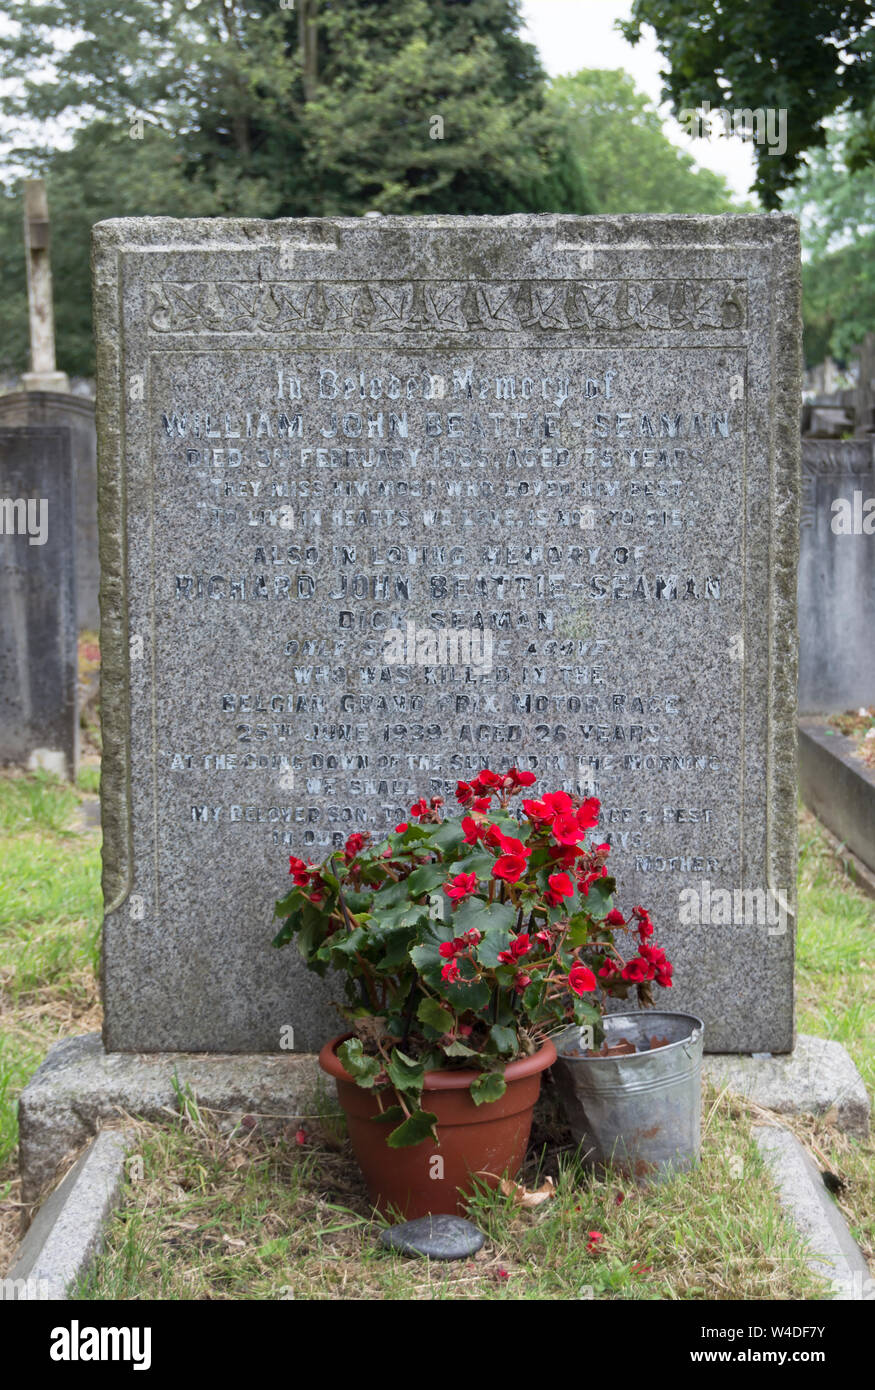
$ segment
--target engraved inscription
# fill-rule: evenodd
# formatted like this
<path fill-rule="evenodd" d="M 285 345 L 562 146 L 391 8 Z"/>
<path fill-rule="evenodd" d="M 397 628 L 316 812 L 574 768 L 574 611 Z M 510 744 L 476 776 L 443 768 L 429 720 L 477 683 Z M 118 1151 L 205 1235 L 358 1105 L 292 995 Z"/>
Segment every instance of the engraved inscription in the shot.
<path fill-rule="evenodd" d="M 350 282 L 251 282 L 219 281 L 191 283 L 164 281 L 150 285 L 149 326 L 154 333 L 295 333 L 339 331 L 346 333 L 430 333 L 475 331 L 485 334 L 574 331 L 640 332 L 650 330 L 742 330 L 746 325 L 745 285 L 741 280 L 677 279 L 650 281 L 611 280 L 583 281 L 354 283 Z"/>

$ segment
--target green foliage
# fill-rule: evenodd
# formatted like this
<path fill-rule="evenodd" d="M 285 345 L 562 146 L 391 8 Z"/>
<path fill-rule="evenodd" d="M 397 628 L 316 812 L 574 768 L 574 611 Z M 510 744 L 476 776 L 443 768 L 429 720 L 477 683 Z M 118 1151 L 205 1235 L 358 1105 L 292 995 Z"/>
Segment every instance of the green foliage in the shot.
<path fill-rule="evenodd" d="M 543 801 L 525 800 L 519 820 L 511 812 L 510 799 L 534 781 L 534 775 L 515 770 L 499 775 L 484 769 L 471 784 L 459 783 L 460 801 L 478 806 L 465 816 L 441 819 L 441 798 L 414 804 L 411 824 L 374 845 L 364 833 L 350 836 L 343 851 L 318 866 L 290 856 L 293 887 L 275 905 L 282 925 L 273 942 L 279 948 L 294 939 L 307 966 L 323 974 L 330 966 L 346 975 L 352 1036 L 338 1048 L 338 1058 L 359 1086 L 393 1098 L 381 1119 L 401 1120 L 386 1138 L 392 1148 L 418 1143 L 433 1132 L 434 1117 L 426 1109 L 425 1077 L 430 1069 L 457 1065 L 476 1072 L 470 1091 L 477 1105 L 497 1100 L 504 1091 L 504 1063 L 534 1051 L 553 1030 L 599 1020 L 598 994 L 624 996 L 635 986 L 642 1005 L 652 1002 L 648 983 L 670 984 L 671 966 L 649 937 L 652 927 L 645 911 L 636 907 L 630 924 L 611 908 L 615 882 L 606 871 L 607 846 L 586 845 L 587 832 L 598 823 L 598 802 L 552 792 Z M 614 943 L 620 931 L 630 938 L 634 969 Z"/>
<path fill-rule="evenodd" d="M 805 364 L 816 365 L 828 354 L 843 362 L 853 356 L 867 333 L 875 326 L 875 165 L 848 174 L 848 150 L 863 128 L 862 119 L 846 117 L 834 123 L 827 135 L 826 148 L 811 152 L 799 182 L 783 199 L 784 208 L 799 215 L 805 259 L 803 266 L 803 308 Z"/>
<path fill-rule="evenodd" d="M 655 29 L 659 50 L 668 62 L 664 91 L 678 116 L 682 111 L 698 109 L 706 99 L 713 107 L 731 110 L 782 109 L 787 112 L 787 146 L 784 154 L 770 153 L 765 143 L 754 145 L 758 173 L 754 186 L 766 208 L 777 208 L 781 191 L 794 180 L 803 152 L 824 145 L 823 120 L 846 105 L 867 117 L 851 154 L 857 167 L 875 160 L 875 38 L 870 0 L 807 0 L 803 5 L 780 0 L 722 0 L 718 6 L 710 0 L 633 0 L 631 18 L 620 26 L 629 42 L 638 42 L 643 25 Z"/>
<path fill-rule="evenodd" d="M 500 1072 L 483 1072 L 471 1085 L 470 1089 L 475 1105 L 480 1105 L 498 1100 L 505 1093 L 507 1088 L 505 1079 Z"/>
<path fill-rule="evenodd" d="M 587 69 L 552 81 L 549 99 L 567 128 L 569 146 L 585 172 L 586 184 L 600 213 L 720 213 L 740 210 L 723 178 L 709 170 L 696 168 L 693 158 L 672 144 L 666 136 L 658 113 L 623 70 Z"/>
<path fill-rule="evenodd" d="M 546 96 L 546 81 L 534 49 L 520 39 L 517 0 L 331 0 L 298 0 L 294 9 L 283 9 L 273 0 L 199 0 L 135 0 L 124 5 L 96 0 L 44 3 L 22 0 L 0 40 L 0 76 L 9 79 L 0 107 L 9 122 L 61 120 L 75 131 L 71 149 L 23 148 L 14 154 L 30 173 L 46 177 L 53 228 L 58 360 L 70 372 L 91 372 L 89 233 L 94 222 L 113 217 L 150 215 L 255 217 L 357 215 L 372 209 L 386 213 L 505 213 L 521 211 L 592 211 L 582 174 Z M 25 366 L 26 320 L 19 186 L 0 192 L 0 256 L 6 325 L 0 365 Z M 301 42 L 303 25 L 316 45 Z"/>

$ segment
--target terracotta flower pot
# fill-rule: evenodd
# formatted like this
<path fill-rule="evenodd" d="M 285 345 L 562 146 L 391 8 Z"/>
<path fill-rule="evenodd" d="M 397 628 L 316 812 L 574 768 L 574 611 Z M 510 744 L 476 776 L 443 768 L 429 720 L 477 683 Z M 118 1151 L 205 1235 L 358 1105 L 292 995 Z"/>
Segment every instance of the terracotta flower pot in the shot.
<path fill-rule="evenodd" d="M 556 1050 L 549 1040 L 534 1055 L 508 1063 L 504 1072 L 508 1090 L 499 1100 L 476 1106 L 468 1088 L 477 1073 L 471 1070 L 442 1070 L 426 1073 L 422 1107 L 438 1116 L 439 1145 L 428 1139 L 413 1147 L 394 1149 L 386 1145 L 386 1134 L 392 1127 L 371 1118 L 380 1113 L 375 1094 L 356 1085 L 336 1056 L 336 1049 L 352 1035 L 348 1033 L 334 1038 L 323 1047 L 318 1058 L 322 1069 L 335 1078 L 339 1101 L 346 1115 L 352 1147 L 367 1184 L 371 1199 L 383 1215 L 401 1213 L 406 1220 L 429 1214 L 452 1214 L 464 1211 L 464 1195 L 472 1190 L 472 1180 L 476 1175 L 494 1187 L 505 1172 L 514 1177 L 524 1158 L 535 1104 L 540 1091 L 542 1072 L 556 1061 Z M 384 1108 L 395 1102 L 391 1091 L 383 1091 Z"/>

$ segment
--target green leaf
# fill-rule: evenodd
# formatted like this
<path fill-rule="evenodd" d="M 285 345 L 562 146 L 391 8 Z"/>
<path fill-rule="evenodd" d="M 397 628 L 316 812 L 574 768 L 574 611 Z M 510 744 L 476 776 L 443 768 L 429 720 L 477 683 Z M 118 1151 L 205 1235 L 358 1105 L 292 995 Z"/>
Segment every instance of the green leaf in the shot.
<path fill-rule="evenodd" d="M 443 1048 L 445 1056 L 462 1057 L 479 1056 L 480 1054 L 474 1049 L 468 1046 L 457 1039 Z"/>
<path fill-rule="evenodd" d="M 404 1116 L 404 1112 L 400 1105 L 391 1105 L 385 1110 L 371 1117 L 372 1122 L 382 1123 L 387 1122 L 395 1122 Z"/>
<path fill-rule="evenodd" d="M 405 880 L 391 882 L 381 889 L 373 898 L 373 912 L 378 913 L 390 908 L 395 907 L 402 903 L 406 903 L 408 899 L 408 893 Z"/>
<path fill-rule="evenodd" d="M 477 1013 L 489 1003 L 490 997 L 489 985 L 482 981 L 466 984 L 456 983 L 448 985 L 441 980 L 437 980 L 435 985 L 450 1004 L 457 1012 L 470 1011 Z"/>
<path fill-rule="evenodd" d="M 387 1073 L 395 1088 L 405 1093 L 419 1094 L 423 1088 L 425 1073 L 425 1069 L 421 1063 L 401 1052 L 398 1048 L 393 1048 L 391 1061 L 386 1066 Z"/>
<path fill-rule="evenodd" d="M 511 904 L 492 904 L 482 920 L 480 927 L 482 938 L 476 949 L 477 958 L 481 965 L 494 970 L 498 965 L 498 955 L 508 949 L 518 913 Z"/>
<path fill-rule="evenodd" d="M 587 911 L 574 914 L 569 920 L 569 928 L 564 938 L 564 947 L 572 949 L 584 945 L 595 932 L 596 928 Z"/>
<path fill-rule="evenodd" d="M 453 939 L 454 933 L 453 928 L 440 922 L 430 921 L 421 943 L 410 951 L 410 957 L 413 963 L 423 975 L 437 971 L 437 977 L 440 981 L 440 969 L 444 963 L 439 951 L 440 945 Z"/>
<path fill-rule="evenodd" d="M 514 1056 L 519 1052 L 519 1043 L 516 1031 L 512 1028 L 495 1024 L 490 1029 L 490 1036 L 499 1053 Z"/>
<path fill-rule="evenodd" d="M 374 968 L 380 974 L 390 973 L 408 962 L 409 956 L 409 949 L 416 936 L 415 930 L 408 928 L 400 928 L 380 938 L 383 949 L 382 953 Z"/>
<path fill-rule="evenodd" d="M 610 910 L 613 895 L 616 890 L 616 880 L 609 875 L 593 882 L 589 887 L 587 894 L 583 896 L 582 900 L 587 910 L 595 916 L 600 917 Z"/>
<path fill-rule="evenodd" d="M 453 1026 L 454 1018 L 453 1013 L 431 997 L 424 997 L 420 1002 L 417 1011 L 417 1017 L 419 1021 L 441 1034 L 449 1032 Z"/>
<path fill-rule="evenodd" d="M 444 883 L 447 875 L 447 871 L 443 864 L 426 864 L 414 870 L 405 881 L 409 897 L 418 897 L 424 893 L 431 892 Z"/>
<path fill-rule="evenodd" d="M 432 844 L 446 855 L 456 849 L 464 841 L 464 833 L 459 823 L 449 820 L 444 822 L 431 833 L 430 838 Z"/>
<path fill-rule="evenodd" d="M 426 840 L 430 838 L 430 832 L 428 828 L 414 822 L 409 822 L 407 830 L 397 837 L 397 842 L 405 846 L 412 842 Z M 394 832 L 391 838 L 395 841 L 396 837 Z"/>
<path fill-rule="evenodd" d="M 455 859 L 452 865 L 453 873 L 475 873 L 478 879 L 488 881 L 491 875 L 496 856 L 486 851 L 478 850 Z"/>
<path fill-rule="evenodd" d="M 330 952 L 343 956 L 352 956 L 368 945 L 369 934 L 364 928 L 356 928 L 353 932 L 344 934 L 340 931 L 333 934 L 324 944 Z"/>
<path fill-rule="evenodd" d="M 504 1077 L 500 1072 L 484 1072 L 470 1085 L 470 1091 L 473 1101 L 477 1106 L 492 1102 L 502 1097 L 507 1089 Z"/>
<path fill-rule="evenodd" d="M 418 1144 L 429 1137 L 437 1141 L 437 1134 L 436 1130 L 437 1118 L 435 1114 L 422 1110 L 416 1110 L 404 1122 L 389 1134 L 386 1141 L 388 1146 L 393 1148 L 410 1147 Z"/>
<path fill-rule="evenodd" d="M 305 900 L 304 894 L 300 888 L 294 887 L 282 898 L 275 903 L 274 916 L 281 918 L 288 916 L 293 910 L 302 906 Z"/>
<path fill-rule="evenodd" d="M 453 931 L 455 935 L 462 935 L 470 929 L 475 928 L 483 932 L 488 922 L 489 905 L 483 898 L 475 897 L 466 898 L 455 911 L 453 917 Z"/>
<path fill-rule="evenodd" d="M 359 1086 L 370 1090 L 375 1084 L 376 1078 L 382 1070 L 381 1062 L 375 1058 L 365 1056 L 361 1040 L 353 1037 L 337 1048 L 337 1055 L 342 1065 Z"/>
<path fill-rule="evenodd" d="M 409 951 L 410 959 L 422 975 L 428 985 L 446 999 L 456 1011 L 472 1009 L 476 1013 L 489 1002 L 490 994 L 488 985 L 484 982 L 477 982 L 448 984 L 442 979 L 441 970 L 445 963 L 439 952 L 440 944 L 452 939 L 456 932 L 442 923 L 431 921 L 422 942 Z M 461 968 L 463 972 L 472 968 L 470 963 L 463 962 Z"/>
<path fill-rule="evenodd" d="M 351 915 L 355 916 L 356 914 L 369 912 L 373 901 L 373 895 L 368 892 L 346 889 L 344 893 L 344 899 Z"/>
<path fill-rule="evenodd" d="M 428 919 L 428 910 L 426 905 L 404 901 L 403 903 L 390 909 L 380 911 L 372 917 L 370 931 L 375 932 L 388 932 L 400 927 L 414 927 L 419 923 Z"/>
<path fill-rule="evenodd" d="M 290 915 L 272 940 L 272 946 L 279 948 L 285 945 L 292 939 L 299 927 L 301 918 L 299 911 Z"/>
<path fill-rule="evenodd" d="M 327 928 L 327 918 L 323 911 L 308 901 L 301 912 L 301 924 L 297 933 L 299 950 L 303 958 L 309 962 L 313 954 L 325 939 Z"/>

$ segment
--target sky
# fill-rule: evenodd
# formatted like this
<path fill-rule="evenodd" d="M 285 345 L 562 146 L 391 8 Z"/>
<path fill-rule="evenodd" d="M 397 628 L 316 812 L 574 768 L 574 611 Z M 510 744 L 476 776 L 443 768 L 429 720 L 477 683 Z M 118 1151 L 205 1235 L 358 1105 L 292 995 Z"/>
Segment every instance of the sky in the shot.
<path fill-rule="evenodd" d="M 662 84 L 659 74 L 663 61 L 657 50 L 652 30 L 645 30 L 637 46 L 629 45 L 614 27 L 616 20 L 630 18 L 632 0 L 524 0 L 521 7 L 526 23 L 525 37 L 539 49 L 544 67 L 551 76 L 574 72 L 582 68 L 624 68 L 633 78 L 637 87 L 647 95 L 659 109 L 667 136 L 676 144 L 692 155 L 696 163 L 724 176 L 732 189 L 740 196 L 747 196 L 754 176 L 753 147 L 736 136 L 691 141 L 684 128 L 670 114 L 670 106 L 660 104 Z"/>

